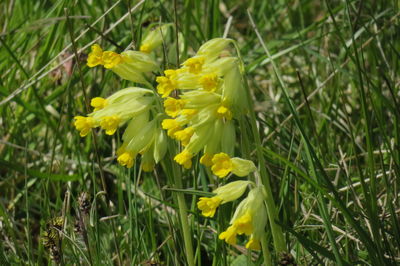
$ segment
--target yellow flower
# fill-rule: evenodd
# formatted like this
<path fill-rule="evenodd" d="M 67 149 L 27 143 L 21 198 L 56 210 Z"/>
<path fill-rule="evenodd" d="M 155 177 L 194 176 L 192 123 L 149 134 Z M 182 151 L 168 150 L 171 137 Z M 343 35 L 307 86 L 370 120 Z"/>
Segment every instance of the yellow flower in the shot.
<path fill-rule="evenodd" d="M 225 153 L 218 153 L 220 154 L 215 154 L 212 160 L 213 165 L 212 165 L 211 169 L 214 174 L 221 178 L 225 177 L 231 172 L 236 175 L 242 177 L 247 175 L 252 172 L 256 170 L 255 164 L 251 161 L 235 157 L 236 158 L 231 158 Z"/>
<path fill-rule="evenodd" d="M 198 208 L 202 211 L 202 215 L 206 217 L 213 217 L 215 214 L 217 207 L 221 204 L 222 200 L 220 197 L 216 196 L 215 197 L 209 198 L 205 197 L 201 197 L 200 196 L 199 201 L 197 204 Z"/>
<path fill-rule="evenodd" d="M 223 232 L 219 235 L 219 239 L 221 240 L 225 240 L 225 242 L 231 245 L 235 245 L 237 240 L 236 239 L 237 232 L 236 227 L 232 226 L 229 226 L 227 230 Z"/>
<path fill-rule="evenodd" d="M 252 218 L 252 216 L 248 213 L 245 214 L 236 220 L 235 220 L 233 224 L 236 228 L 238 234 L 242 234 L 251 235 L 253 231 Z"/>
<path fill-rule="evenodd" d="M 146 82 L 143 73 L 146 72 L 154 71 L 158 69 L 158 64 L 147 54 L 142 52 L 136 51 L 126 51 L 119 54 L 115 52 L 111 51 L 103 51 L 101 47 L 97 44 L 95 44 L 91 47 L 92 51 L 88 54 L 87 64 L 90 68 L 98 65 L 102 65 L 106 68 L 111 70 L 122 78 L 135 82 L 144 83 Z"/>
<path fill-rule="evenodd" d="M 157 92 L 162 95 L 163 98 L 168 97 L 170 93 L 176 89 L 177 89 L 178 84 L 177 79 L 177 72 L 174 70 L 169 69 L 164 71 L 165 76 L 158 76 L 156 79 L 157 84 L 158 82 L 157 88 Z"/>
<path fill-rule="evenodd" d="M 91 106 L 94 107 L 94 111 L 97 111 L 103 109 L 107 104 L 107 100 L 101 97 L 96 97 L 91 100 Z"/>
<path fill-rule="evenodd" d="M 248 249 L 259 250 L 261 249 L 260 242 L 260 241 L 253 238 L 249 238 L 251 239 L 246 243 L 246 248 Z"/>
<path fill-rule="evenodd" d="M 193 57 L 186 60 L 182 65 L 187 68 L 189 73 L 195 74 L 199 74 L 202 70 L 203 65 L 205 61 L 205 59 L 203 56 L 199 56 L 197 57 Z"/>
<path fill-rule="evenodd" d="M 217 88 L 219 84 L 219 78 L 217 74 L 215 73 L 210 73 L 212 74 L 207 74 L 200 77 L 199 82 L 204 90 L 214 92 Z"/>
<path fill-rule="evenodd" d="M 208 167 L 212 166 L 213 163 L 212 162 L 213 154 L 208 153 L 204 153 L 204 154 L 200 159 L 200 163 Z"/>
<path fill-rule="evenodd" d="M 189 151 L 185 150 L 183 150 L 183 151 L 175 156 L 174 159 L 177 163 L 183 166 L 184 168 L 189 169 L 190 169 L 192 165 L 192 161 L 191 160 L 193 156 Z"/>
<path fill-rule="evenodd" d="M 162 122 L 162 128 L 166 130 L 167 130 L 167 132 L 168 136 L 173 137 L 174 137 L 175 132 L 176 132 L 181 129 L 181 124 L 175 119 L 164 119 Z"/>
<path fill-rule="evenodd" d="M 221 178 L 226 176 L 231 172 L 233 168 L 233 164 L 230 157 L 227 154 L 223 153 L 218 153 L 220 154 L 215 154 L 213 158 L 212 159 L 212 165 L 211 169 L 214 174 Z"/>
<path fill-rule="evenodd" d="M 259 241 L 264 234 L 267 221 L 267 214 L 265 204 L 264 205 L 265 193 L 263 187 L 259 186 L 251 190 L 248 195 L 238 206 L 230 222 L 231 226 L 224 232 L 220 234 L 220 239 L 224 239 L 229 244 L 236 243 L 232 240 L 234 236 L 243 234 L 252 236 L 246 245 L 246 247 L 252 249 L 256 249 L 256 250 L 260 248 Z"/>
<path fill-rule="evenodd" d="M 110 69 L 116 66 L 122 62 L 122 57 L 120 54 L 110 51 L 107 51 L 103 52 L 103 59 L 102 57 L 104 67 L 108 69 Z"/>
<path fill-rule="evenodd" d="M 215 213 L 217 207 L 222 204 L 235 200 L 242 196 L 248 185 L 253 182 L 247 181 L 243 181 L 243 180 L 231 182 L 212 191 L 217 195 L 211 198 L 203 197 L 202 196 L 197 204 L 198 208 L 202 211 L 202 215 L 208 217 L 213 217 Z"/>
<path fill-rule="evenodd" d="M 134 160 L 135 155 L 131 152 L 123 152 L 122 154 L 118 156 L 117 160 L 120 165 L 125 166 L 128 168 L 131 168 L 133 166 Z"/>
<path fill-rule="evenodd" d="M 76 116 L 75 115 L 74 120 L 75 118 L 74 125 L 79 132 L 80 130 L 80 136 L 83 137 L 87 135 L 87 134 L 92 130 L 90 129 L 95 127 L 95 124 L 93 118 L 90 117 Z"/>
<path fill-rule="evenodd" d="M 91 51 L 88 56 L 87 63 L 88 66 L 90 67 L 94 67 L 98 65 L 102 65 L 103 63 L 103 51 L 101 47 L 97 44 L 95 44 L 91 46 Z"/>
<path fill-rule="evenodd" d="M 111 115 L 113 116 L 109 116 L 103 117 L 103 118 L 100 123 L 101 128 L 105 130 L 107 135 L 113 135 L 116 131 L 121 121 L 120 117 L 117 115 Z"/>
<path fill-rule="evenodd" d="M 169 97 L 164 101 L 164 106 L 166 114 L 172 117 L 176 117 L 180 112 L 183 108 L 185 104 L 185 101 L 180 99 L 177 99 Z"/>
<path fill-rule="evenodd" d="M 174 136 L 177 140 L 181 141 L 181 144 L 186 147 L 189 142 L 194 133 L 194 128 L 192 127 L 188 127 L 184 129 L 176 132 L 175 131 Z"/>

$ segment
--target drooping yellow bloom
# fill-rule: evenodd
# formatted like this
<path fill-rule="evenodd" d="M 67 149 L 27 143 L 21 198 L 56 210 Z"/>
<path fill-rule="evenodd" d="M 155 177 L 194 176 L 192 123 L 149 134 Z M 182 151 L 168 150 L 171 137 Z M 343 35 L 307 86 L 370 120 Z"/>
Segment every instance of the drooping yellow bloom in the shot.
<path fill-rule="evenodd" d="M 194 133 L 194 128 L 192 127 L 188 127 L 184 129 L 176 132 L 175 131 L 174 136 L 177 140 L 181 141 L 181 144 L 186 147 L 189 142 Z"/>
<path fill-rule="evenodd" d="M 235 245 L 237 241 L 236 236 L 237 236 L 237 232 L 236 227 L 232 226 L 229 226 L 226 231 L 222 232 L 219 236 L 220 241 L 221 240 L 225 240 L 225 242 L 231 245 Z"/>
<path fill-rule="evenodd" d="M 200 159 L 200 163 L 208 167 L 211 167 L 213 163 L 212 164 L 212 159 L 214 155 L 209 153 L 204 153 L 204 154 Z"/>
<path fill-rule="evenodd" d="M 178 85 L 177 78 L 177 74 L 176 70 L 169 69 L 164 71 L 165 76 L 158 76 L 156 79 L 157 84 L 158 82 L 157 88 L 157 92 L 162 95 L 163 98 L 168 97 L 170 93 L 176 89 L 177 89 Z"/>
<path fill-rule="evenodd" d="M 185 101 L 180 99 L 177 99 L 169 97 L 164 101 L 164 106 L 166 114 L 172 117 L 176 117 L 181 111 L 183 108 L 185 104 Z"/>
<path fill-rule="evenodd" d="M 231 172 L 236 175 L 242 177 L 247 175 L 252 172 L 256 170 L 255 164 L 251 161 L 235 157 L 236 158 L 231 158 L 225 153 L 218 153 L 220 154 L 215 154 L 212 160 L 213 165 L 212 165 L 211 169 L 214 174 L 221 178 L 225 177 Z"/>
<path fill-rule="evenodd" d="M 93 44 L 91 48 L 91 52 L 89 53 L 87 61 L 87 65 L 90 67 L 94 67 L 98 65 L 102 65 L 103 63 L 103 51 L 101 47 L 97 44 Z"/>
<path fill-rule="evenodd" d="M 215 197 L 209 198 L 205 197 L 201 197 L 200 196 L 199 201 L 197 204 L 198 208 L 202 211 L 202 215 L 206 217 L 213 217 L 215 214 L 217 207 L 221 204 L 222 200 L 220 197 L 216 196 Z"/>
<path fill-rule="evenodd" d="M 250 240 L 246 243 L 246 248 L 258 250 L 260 249 L 260 240 L 263 236 L 265 231 L 265 227 L 267 222 L 267 216 L 265 204 L 264 205 L 265 193 L 263 187 L 258 186 L 251 190 L 248 195 L 238 206 L 230 222 L 231 226 L 229 226 L 225 232 L 223 232 L 219 235 L 219 239 L 224 240 L 229 244 L 236 244 L 236 236 L 244 234 L 250 236 Z"/>
<path fill-rule="evenodd" d="M 205 197 L 201 197 L 197 204 L 198 208 L 202 211 L 202 215 L 208 217 L 213 217 L 218 206 L 225 203 L 238 199 L 245 191 L 247 186 L 253 182 L 248 181 L 244 181 L 240 180 L 241 181 L 237 181 L 231 182 L 226 185 L 220 187 L 213 191 L 216 195 L 216 196 L 209 198 Z"/>
<path fill-rule="evenodd" d="M 174 137 L 175 132 L 176 132 L 181 129 L 181 124 L 175 119 L 164 119 L 162 122 L 162 128 L 166 130 L 167 130 L 167 132 L 168 136 L 173 137 Z"/>
<path fill-rule="evenodd" d="M 261 250 L 261 248 L 260 241 L 253 238 L 249 238 L 251 239 L 246 243 L 246 248 L 249 249 L 257 250 Z"/>
<path fill-rule="evenodd" d="M 107 69 L 111 69 L 121 63 L 122 63 L 123 60 L 121 55 L 112 51 L 104 51 L 103 54 L 102 58 L 104 67 Z"/>
<path fill-rule="evenodd" d="M 203 56 L 199 56 L 197 57 L 193 57 L 186 60 L 182 65 L 187 68 L 188 72 L 194 74 L 199 74 L 202 70 L 203 65 L 205 61 L 205 59 Z"/>
<path fill-rule="evenodd" d="M 212 73 L 210 74 L 206 74 L 200 77 L 199 82 L 204 90 L 213 92 L 217 89 L 219 82 L 219 78 L 217 74 L 216 73 Z"/>
<path fill-rule="evenodd" d="M 105 51 L 97 44 L 95 44 L 91 47 L 92 51 L 88 54 L 87 65 L 90 67 L 94 67 L 99 65 L 103 65 L 107 69 L 111 70 L 122 78 L 135 82 L 144 83 L 146 82 L 143 73 L 157 70 L 158 66 L 156 62 L 147 54 L 142 52 L 136 51 L 126 51 L 119 54 L 115 52 L 111 51 Z"/>
<path fill-rule="evenodd" d="M 76 128 L 81 132 L 81 136 L 86 136 L 90 128 L 98 127 L 99 126 L 106 131 L 106 134 L 111 135 L 115 133 L 118 127 L 119 127 L 134 117 L 148 110 L 155 99 L 153 91 L 141 88 L 132 87 L 130 88 L 122 89 L 105 99 L 98 97 L 92 98 L 91 105 L 95 108 L 93 112 L 88 115 L 88 118 L 77 117 L 75 123 Z"/>
<path fill-rule="evenodd" d="M 183 166 L 184 168 L 189 169 L 190 169 L 192 165 L 192 161 L 191 160 L 193 156 L 189 151 L 185 149 L 180 153 L 175 156 L 174 159 L 177 163 Z"/>
<path fill-rule="evenodd" d="M 100 123 L 101 128 L 104 129 L 107 135 L 113 135 L 116 131 L 121 121 L 120 117 L 117 115 L 111 115 L 113 116 L 109 116 L 103 117 Z"/>
<path fill-rule="evenodd" d="M 128 168 L 131 168 L 133 166 L 134 160 L 134 154 L 131 152 L 123 152 L 122 154 L 117 157 L 117 160 L 120 165 L 125 166 Z"/>
<path fill-rule="evenodd" d="M 231 172 L 233 168 L 233 164 L 231 159 L 227 154 L 223 153 L 218 153 L 220 154 L 215 154 L 213 158 L 212 159 L 212 166 L 211 168 L 213 173 L 219 177 L 221 177 L 221 178 L 226 176 Z"/>
<path fill-rule="evenodd" d="M 107 100 L 101 97 L 96 97 L 91 100 L 91 106 L 94 107 L 94 111 L 97 111 L 103 109 L 107 104 Z"/>
<path fill-rule="evenodd" d="M 95 123 L 93 119 L 94 118 L 89 117 L 79 116 L 75 116 L 74 118 L 75 120 L 74 125 L 79 132 L 80 130 L 80 136 L 83 137 L 87 135 L 87 134 L 92 130 L 90 129 L 95 127 Z"/>

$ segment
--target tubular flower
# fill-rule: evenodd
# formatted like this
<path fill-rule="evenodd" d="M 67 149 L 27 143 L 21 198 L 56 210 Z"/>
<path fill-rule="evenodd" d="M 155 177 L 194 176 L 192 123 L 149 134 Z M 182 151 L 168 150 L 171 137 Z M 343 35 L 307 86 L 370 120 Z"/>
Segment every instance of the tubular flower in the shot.
<path fill-rule="evenodd" d="M 181 128 L 181 124 L 175 119 L 164 119 L 162 122 L 162 128 L 167 130 L 167 132 L 168 136 L 173 137 L 175 136 L 175 132 L 179 131 Z"/>
<path fill-rule="evenodd" d="M 74 118 L 75 120 L 74 125 L 79 132 L 80 130 L 80 136 L 82 137 L 84 137 L 92 130 L 90 129 L 95 127 L 95 123 L 93 119 L 94 118 L 89 117 L 79 116 L 75 116 Z"/>
<path fill-rule="evenodd" d="M 205 58 L 201 56 L 197 57 L 193 57 L 186 60 L 182 65 L 186 68 L 189 73 L 195 74 L 199 74 L 202 70 L 203 65 L 205 61 Z"/>
<path fill-rule="evenodd" d="M 194 133 L 194 131 L 193 127 L 188 127 L 184 129 L 176 132 L 174 133 L 174 137 L 181 142 L 183 146 L 187 146 L 190 140 Z"/>
<path fill-rule="evenodd" d="M 210 74 L 206 74 L 199 78 L 199 82 L 204 90 L 214 92 L 217 88 L 219 84 L 219 80 L 220 81 L 218 76 L 216 73 L 212 73 Z"/>
<path fill-rule="evenodd" d="M 191 160 L 193 156 L 189 151 L 185 149 L 180 153 L 175 156 L 174 159 L 177 163 L 181 165 L 185 168 L 187 169 L 191 168 L 192 164 L 192 162 Z"/>
<path fill-rule="evenodd" d="M 197 204 L 198 208 L 202 211 L 202 215 L 208 217 L 214 217 L 217 207 L 222 204 L 235 200 L 242 196 L 248 185 L 253 182 L 247 181 L 236 181 L 220 187 L 213 191 L 216 195 L 216 196 L 209 198 L 205 197 L 201 197 Z"/>
<path fill-rule="evenodd" d="M 94 107 L 94 111 L 97 111 L 103 109 L 107 104 L 107 100 L 101 97 L 96 97 L 91 100 L 91 106 Z"/>
<path fill-rule="evenodd" d="M 169 69 L 164 71 L 165 76 L 160 76 L 156 78 L 156 82 L 158 83 L 157 88 L 157 92 L 162 95 L 163 98 L 168 97 L 170 93 L 176 89 L 177 89 L 178 83 L 177 78 L 177 74 L 178 74 L 176 70 Z"/>
<path fill-rule="evenodd" d="M 141 52 L 148 53 L 152 52 L 152 51 L 158 47 L 163 43 L 163 39 L 168 35 L 169 31 L 169 28 L 173 25 L 171 24 L 167 24 L 160 26 L 156 27 L 147 34 L 142 42 L 142 43 L 139 49 Z"/>
<path fill-rule="evenodd" d="M 169 97 L 164 101 L 164 106 L 166 114 L 172 117 L 176 117 L 181 111 L 183 108 L 185 104 L 185 101 L 180 99 L 177 99 Z"/>
<path fill-rule="evenodd" d="M 91 47 L 92 51 L 88 54 L 87 65 L 90 67 L 94 67 L 99 65 L 103 65 L 107 69 L 111 70 L 122 78 L 135 82 L 144 83 L 146 82 L 145 78 L 143 73 L 148 72 L 154 71 L 158 69 L 157 63 L 147 54 L 142 52 L 136 51 L 126 51 L 119 54 L 115 52 L 111 51 L 105 51 L 97 44 L 95 44 Z"/>
<path fill-rule="evenodd" d="M 117 129 L 121 121 L 121 120 L 118 115 L 114 115 L 110 116 L 107 116 L 103 117 L 100 123 L 101 128 L 104 129 L 107 135 L 113 135 Z"/>
<path fill-rule="evenodd" d="M 122 152 L 117 158 L 118 163 L 123 166 L 127 166 L 125 167 L 130 168 L 133 166 L 134 160 L 134 154 L 131 152 Z"/>
<path fill-rule="evenodd" d="M 235 157 L 236 158 L 231 158 L 225 153 L 214 154 L 214 156 L 212 159 L 212 164 L 211 169 L 214 174 L 221 178 L 225 177 L 231 172 L 236 175 L 242 177 L 247 175 L 252 172 L 256 170 L 255 164 L 251 161 Z"/>
<path fill-rule="evenodd" d="M 246 243 L 246 248 L 258 250 L 260 249 L 260 240 L 264 233 L 267 220 L 267 215 L 266 208 L 264 203 L 265 195 L 264 189 L 261 187 L 256 187 L 250 191 L 248 195 L 238 206 L 230 222 L 230 225 L 225 232 L 223 232 L 219 235 L 219 239 L 224 240 L 229 244 L 236 244 L 236 236 L 244 234 L 250 236 L 250 240 Z"/>

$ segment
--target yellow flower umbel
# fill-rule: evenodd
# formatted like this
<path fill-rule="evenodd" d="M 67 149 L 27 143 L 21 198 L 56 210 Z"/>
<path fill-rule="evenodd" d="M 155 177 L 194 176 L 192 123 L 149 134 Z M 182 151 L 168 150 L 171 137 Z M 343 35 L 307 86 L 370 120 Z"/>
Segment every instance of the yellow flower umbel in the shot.
<path fill-rule="evenodd" d="M 236 143 L 234 124 L 232 120 L 244 110 L 241 97 L 244 92 L 241 74 L 238 67 L 239 63 L 237 58 L 222 53 L 233 40 L 224 38 L 217 38 L 204 43 L 195 55 L 182 63 L 182 68 L 175 70 L 166 70 L 163 76 L 157 77 L 157 91 L 163 98 L 167 98 L 164 103 L 165 112 L 175 119 L 165 119 L 162 124 L 164 129 L 168 130 L 168 136 L 177 139 L 185 149 L 175 157 L 175 161 L 186 168 L 190 168 L 192 164 L 191 159 L 201 151 L 203 152 L 200 162 L 208 167 L 213 166 L 220 178 L 231 172 L 243 177 L 255 168 L 253 163 L 237 158 L 228 159 L 224 161 L 213 163 L 212 159 L 215 154 L 223 152 L 228 155 L 232 155 Z M 178 99 L 168 97 L 174 90 L 183 90 Z"/>
<path fill-rule="evenodd" d="M 202 215 L 206 217 L 214 217 L 217 207 L 222 204 L 233 201 L 237 199 L 242 196 L 248 185 L 252 183 L 251 181 L 235 181 L 220 187 L 213 191 L 216 195 L 210 198 L 206 197 L 201 197 L 197 204 L 198 208 L 202 211 Z"/>
<path fill-rule="evenodd" d="M 156 27 L 147 34 L 142 42 L 142 43 L 139 50 L 142 52 L 146 53 L 150 53 L 151 52 L 162 44 L 169 32 L 170 27 L 174 24 L 167 24 L 160 26 Z"/>
<path fill-rule="evenodd" d="M 260 239 L 264 236 L 265 228 L 267 221 L 267 214 L 265 204 L 264 205 L 265 193 L 263 187 L 256 187 L 250 191 L 248 195 L 238 206 L 230 222 L 230 226 L 223 232 L 219 235 L 219 239 L 223 240 L 227 243 L 232 245 L 236 244 L 236 237 L 243 234 L 250 236 L 250 240 L 246 243 L 246 248 L 250 249 L 259 250 L 260 248 Z"/>
<path fill-rule="evenodd" d="M 94 108 L 94 111 L 87 116 L 89 117 L 77 116 L 76 115 L 74 124 L 77 130 L 79 130 L 82 137 L 86 136 L 89 132 L 91 128 L 100 127 L 104 129 L 107 135 L 113 135 L 119 127 L 132 118 L 149 109 L 154 101 L 154 94 L 151 90 L 140 88 L 132 87 L 130 88 L 123 89 L 115 93 L 106 99 L 98 97 L 92 99 L 91 104 Z"/>
<path fill-rule="evenodd" d="M 119 54 L 115 52 L 111 51 L 104 51 L 98 44 L 94 44 L 91 49 L 93 50 L 88 54 L 87 65 L 90 67 L 94 67 L 99 65 L 103 65 L 107 69 L 111 70 L 122 78 L 128 80 L 135 82 L 142 83 L 146 83 L 146 79 L 144 77 L 144 73 L 158 70 L 158 64 L 147 54 L 142 52 L 136 51 L 126 51 Z"/>
<path fill-rule="evenodd" d="M 242 177 L 247 175 L 256 170 L 255 164 L 251 161 L 235 157 L 236 158 L 231 158 L 225 153 L 220 153 L 214 155 L 212 159 L 212 164 L 211 169 L 214 174 L 221 178 L 225 177 L 231 172 L 236 175 Z"/>

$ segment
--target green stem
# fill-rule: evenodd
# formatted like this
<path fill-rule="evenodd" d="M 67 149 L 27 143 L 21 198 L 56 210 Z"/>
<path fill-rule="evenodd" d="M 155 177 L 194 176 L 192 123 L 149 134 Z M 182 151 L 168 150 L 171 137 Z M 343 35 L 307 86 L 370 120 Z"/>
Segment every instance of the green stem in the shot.
<path fill-rule="evenodd" d="M 189 266 L 194 266 L 194 262 L 193 249 L 192 240 L 189 226 L 188 221 L 188 215 L 186 203 L 184 198 L 184 194 L 179 192 L 177 195 L 178 202 L 179 212 L 182 228 L 186 252 L 187 260 Z M 179 170 L 179 174 L 174 174 L 175 183 L 177 188 L 182 189 L 183 188 L 181 175 Z"/>
<path fill-rule="evenodd" d="M 181 223 L 183 235 L 185 248 L 186 252 L 187 262 L 189 266 L 194 266 L 194 257 L 191 233 L 188 222 L 188 215 L 187 206 L 185 201 L 184 194 L 178 191 L 177 197 L 179 212 Z M 182 178 L 181 170 L 175 162 L 171 161 L 172 170 L 173 178 L 175 186 L 174 187 L 178 189 L 183 189 Z M 174 151 L 173 146 L 169 142 L 169 150 Z"/>
<path fill-rule="evenodd" d="M 272 266 L 272 263 L 271 256 L 270 252 L 268 248 L 268 244 L 266 240 L 266 237 L 262 237 L 261 239 L 262 253 L 263 253 L 264 265 L 268 266 Z"/>

